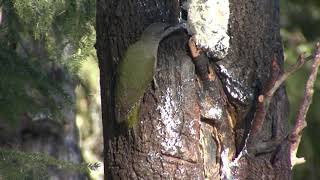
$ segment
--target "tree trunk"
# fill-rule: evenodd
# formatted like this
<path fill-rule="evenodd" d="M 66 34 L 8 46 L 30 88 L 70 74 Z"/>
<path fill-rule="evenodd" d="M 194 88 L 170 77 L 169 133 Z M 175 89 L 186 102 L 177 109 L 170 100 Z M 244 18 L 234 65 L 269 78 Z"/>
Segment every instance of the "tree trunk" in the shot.
<path fill-rule="evenodd" d="M 18 132 L 19 134 L 15 137 L 19 138 L 18 149 L 25 152 L 38 152 L 46 154 L 56 158 L 57 159 L 62 160 L 76 164 L 81 164 L 83 161 L 79 145 L 79 131 L 76 125 L 75 93 L 75 85 L 65 72 L 57 70 L 59 74 L 55 74 L 59 77 L 64 77 L 59 81 L 63 82 L 62 84 L 65 91 L 72 100 L 71 105 L 66 104 L 62 107 L 62 112 L 61 119 L 46 119 L 46 117 L 42 118 L 36 120 L 26 116 L 22 119 L 22 124 L 21 128 Z M 48 176 L 50 179 L 69 180 L 84 180 L 88 176 L 84 173 L 81 173 L 65 169 L 59 169 L 55 167 L 48 167 Z M 59 99 L 64 97 L 56 96 Z"/>
<path fill-rule="evenodd" d="M 211 66 L 217 75 L 207 89 L 197 74 L 187 46 L 190 36 L 183 31 L 172 34 L 161 42 L 158 52 L 157 72 L 155 76 L 158 86 L 151 83 L 144 95 L 140 108 L 139 122 L 135 128 L 130 128 L 125 124 L 117 124 L 114 111 L 115 106 L 114 89 L 116 73 L 116 66 L 123 56 L 128 46 L 138 40 L 143 30 L 149 25 L 155 22 L 178 23 L 181 8 L 179 2 L 166 0 L 161 1 L 153 0 L 144 1 L 100 0 L 97 4 L 97 53 L 99 60 L 105 156 L 105 179 L 138 179 L 142 178 L 159 179 L 168 179 L 172 178 L 183 179 L 236 179 L 291 179 L 288 143 L 284 143 L 268 151 L 249 152 L 244 155 L 244 145 L 250 130 L 250 125 L 254 115 L 257 96 L 266 84 L 270 74 L 271 60 L 275 55 L 282 69 L 283 63 L 283 53 L 280 35 L 279 16 L 279 2 L 265 0 L 259 1 L 231 0 L 229 26 L 230 46 L 227 56 L 218 62 L 211 62 Z M 273 99 L 261 132 L 257 136 L 264 141 L 271 141 L 285 137 L 288 133 L 288 103 L 284 87 L 278 91 Z M 220 112 L 218 117 L 213 118 L 207 117 L 214 110 Z"/>

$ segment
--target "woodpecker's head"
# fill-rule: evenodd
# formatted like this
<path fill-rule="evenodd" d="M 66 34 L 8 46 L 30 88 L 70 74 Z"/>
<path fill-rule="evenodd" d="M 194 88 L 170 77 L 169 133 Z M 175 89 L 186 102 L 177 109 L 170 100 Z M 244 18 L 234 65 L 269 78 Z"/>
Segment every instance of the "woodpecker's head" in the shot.
<path fill-rule="evenodd" d="M 171 27 L 168 24 L 159 22 L 158 23 L 154 23 L 147 27 L 144 32 L 143 31 L 142 38 L 140 39 L 145 40 L 156 40 L 160 39 L 161 36 L 164 31 L 169 27 Z"/>

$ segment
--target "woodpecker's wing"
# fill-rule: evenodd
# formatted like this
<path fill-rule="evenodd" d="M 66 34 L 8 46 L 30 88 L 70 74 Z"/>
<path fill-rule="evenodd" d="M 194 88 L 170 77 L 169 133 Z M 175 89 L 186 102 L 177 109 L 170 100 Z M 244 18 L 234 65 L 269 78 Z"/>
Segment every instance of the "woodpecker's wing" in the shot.
<path fill-rule="evenodd" d="M 163 38 L 179 28 L 170 28 L 167 24 L 161 23 L 154 23 L 149 26 L 143 33 L 141 39 L 135 43 L 129 46 L 123 58 L 118 66 L 115 93 L 116 117 L 118 122 L 126 121 L 131 119 L 134 114 L 133 120 L 137 118 L 140 102 L 145 92 L 153 78 L 155 74 L 155 68 L 157 61 L 157 57 L 158 47 L 160 42 Z"/>

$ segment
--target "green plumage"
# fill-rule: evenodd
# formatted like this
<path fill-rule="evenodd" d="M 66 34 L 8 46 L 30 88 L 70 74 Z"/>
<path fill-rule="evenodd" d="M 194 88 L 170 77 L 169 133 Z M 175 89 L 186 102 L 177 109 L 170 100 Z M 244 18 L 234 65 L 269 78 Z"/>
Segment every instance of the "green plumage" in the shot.
<path fill-rule="evenodd" d="M 167 29 L 168 25 L 164 23 L 154 23 L 149 26 L 143 33 L 140 40 L 129 46 L 123 58 L 118 65 L 117 74 L 115 93 L 116 97 L 115 98 L 116 117 L 118 123 L 122 122 L 127 121 L 129 127 L 133 127 L 136 123 L 139 116 L 140 103 L 143 96 L 146 90 L 154 78 L 157 60 L 158 46 L 162 39 L 174 31 L 182 28 L 182 26 L 179 26 L 168 28 Z"/>

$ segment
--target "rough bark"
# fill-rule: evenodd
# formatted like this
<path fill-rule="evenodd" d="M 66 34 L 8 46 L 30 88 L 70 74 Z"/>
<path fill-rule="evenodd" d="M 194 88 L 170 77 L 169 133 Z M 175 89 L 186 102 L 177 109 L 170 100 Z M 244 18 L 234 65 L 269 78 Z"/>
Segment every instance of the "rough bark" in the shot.
<path fill-rule="evenodd" d="M 162 21 L 173 24 L 177 22 L 180 9 L 178 1 L 163 0 L 132 1 L 98 0 L 97 5 L 97 53 L 99 58 L 105 157 L 105 179 L 137 179 L 141 178 L 162 179 L 175 178 L 179 179 L 206 178 L 212 179 L 227 178 L 223 172 L 229 164 L 241 151 L 250 128 L 250 123 L 253 117 L 255 109 L 255 100 L 270 76 L 270 69 L 272 57 L 276 55 L 282 67 L 283 62 L 283 55 L 279 30 L 279 0 L 270 1 L 266 0 L 260 1 L 230 0 L 230 6 L 231 12 L 229 33 L 231 37 L 229 54 L 219 62 L 212 62 L 211 66 L 216 71 L 216 77 L 207 88 L 196 75 L 194 66 L 187 47 L 188 35 L 182 31 L 172 35 L 162 41 L 158 53 L 158 60 L 156 76 L 158 87 L 151 83 L 143 98 L 139 122 L 136 128 L 130 129 L 124 124 L 117 124 L 114 117 L 114 87 L 116 74 L 115 68 L 122 57 L 127 47 L 138 39 L 144 29 L 151 23 Z M 246 179 L 290 179 L 291 174 L 290 168 L 288 144 L 284 144 L 271 151 L 251 156 L 240 162 L 241 178 Z M 283 137 L 288 134 L 287 112 L 288 102 L 283 86 L 276 94 L 272 101 L 268 115 L 263 127 L 263 131 L 259 135 L 260 139 L 267 141 Z M 201 106 L 203 96 L 205 103 L 212 107 L 218 105 L 222 112 L 222 116 L 214 119 L 206 118 L 207 110 Z M 231 94 L 236 94 L 245 98 L 236 98 Z"/>

